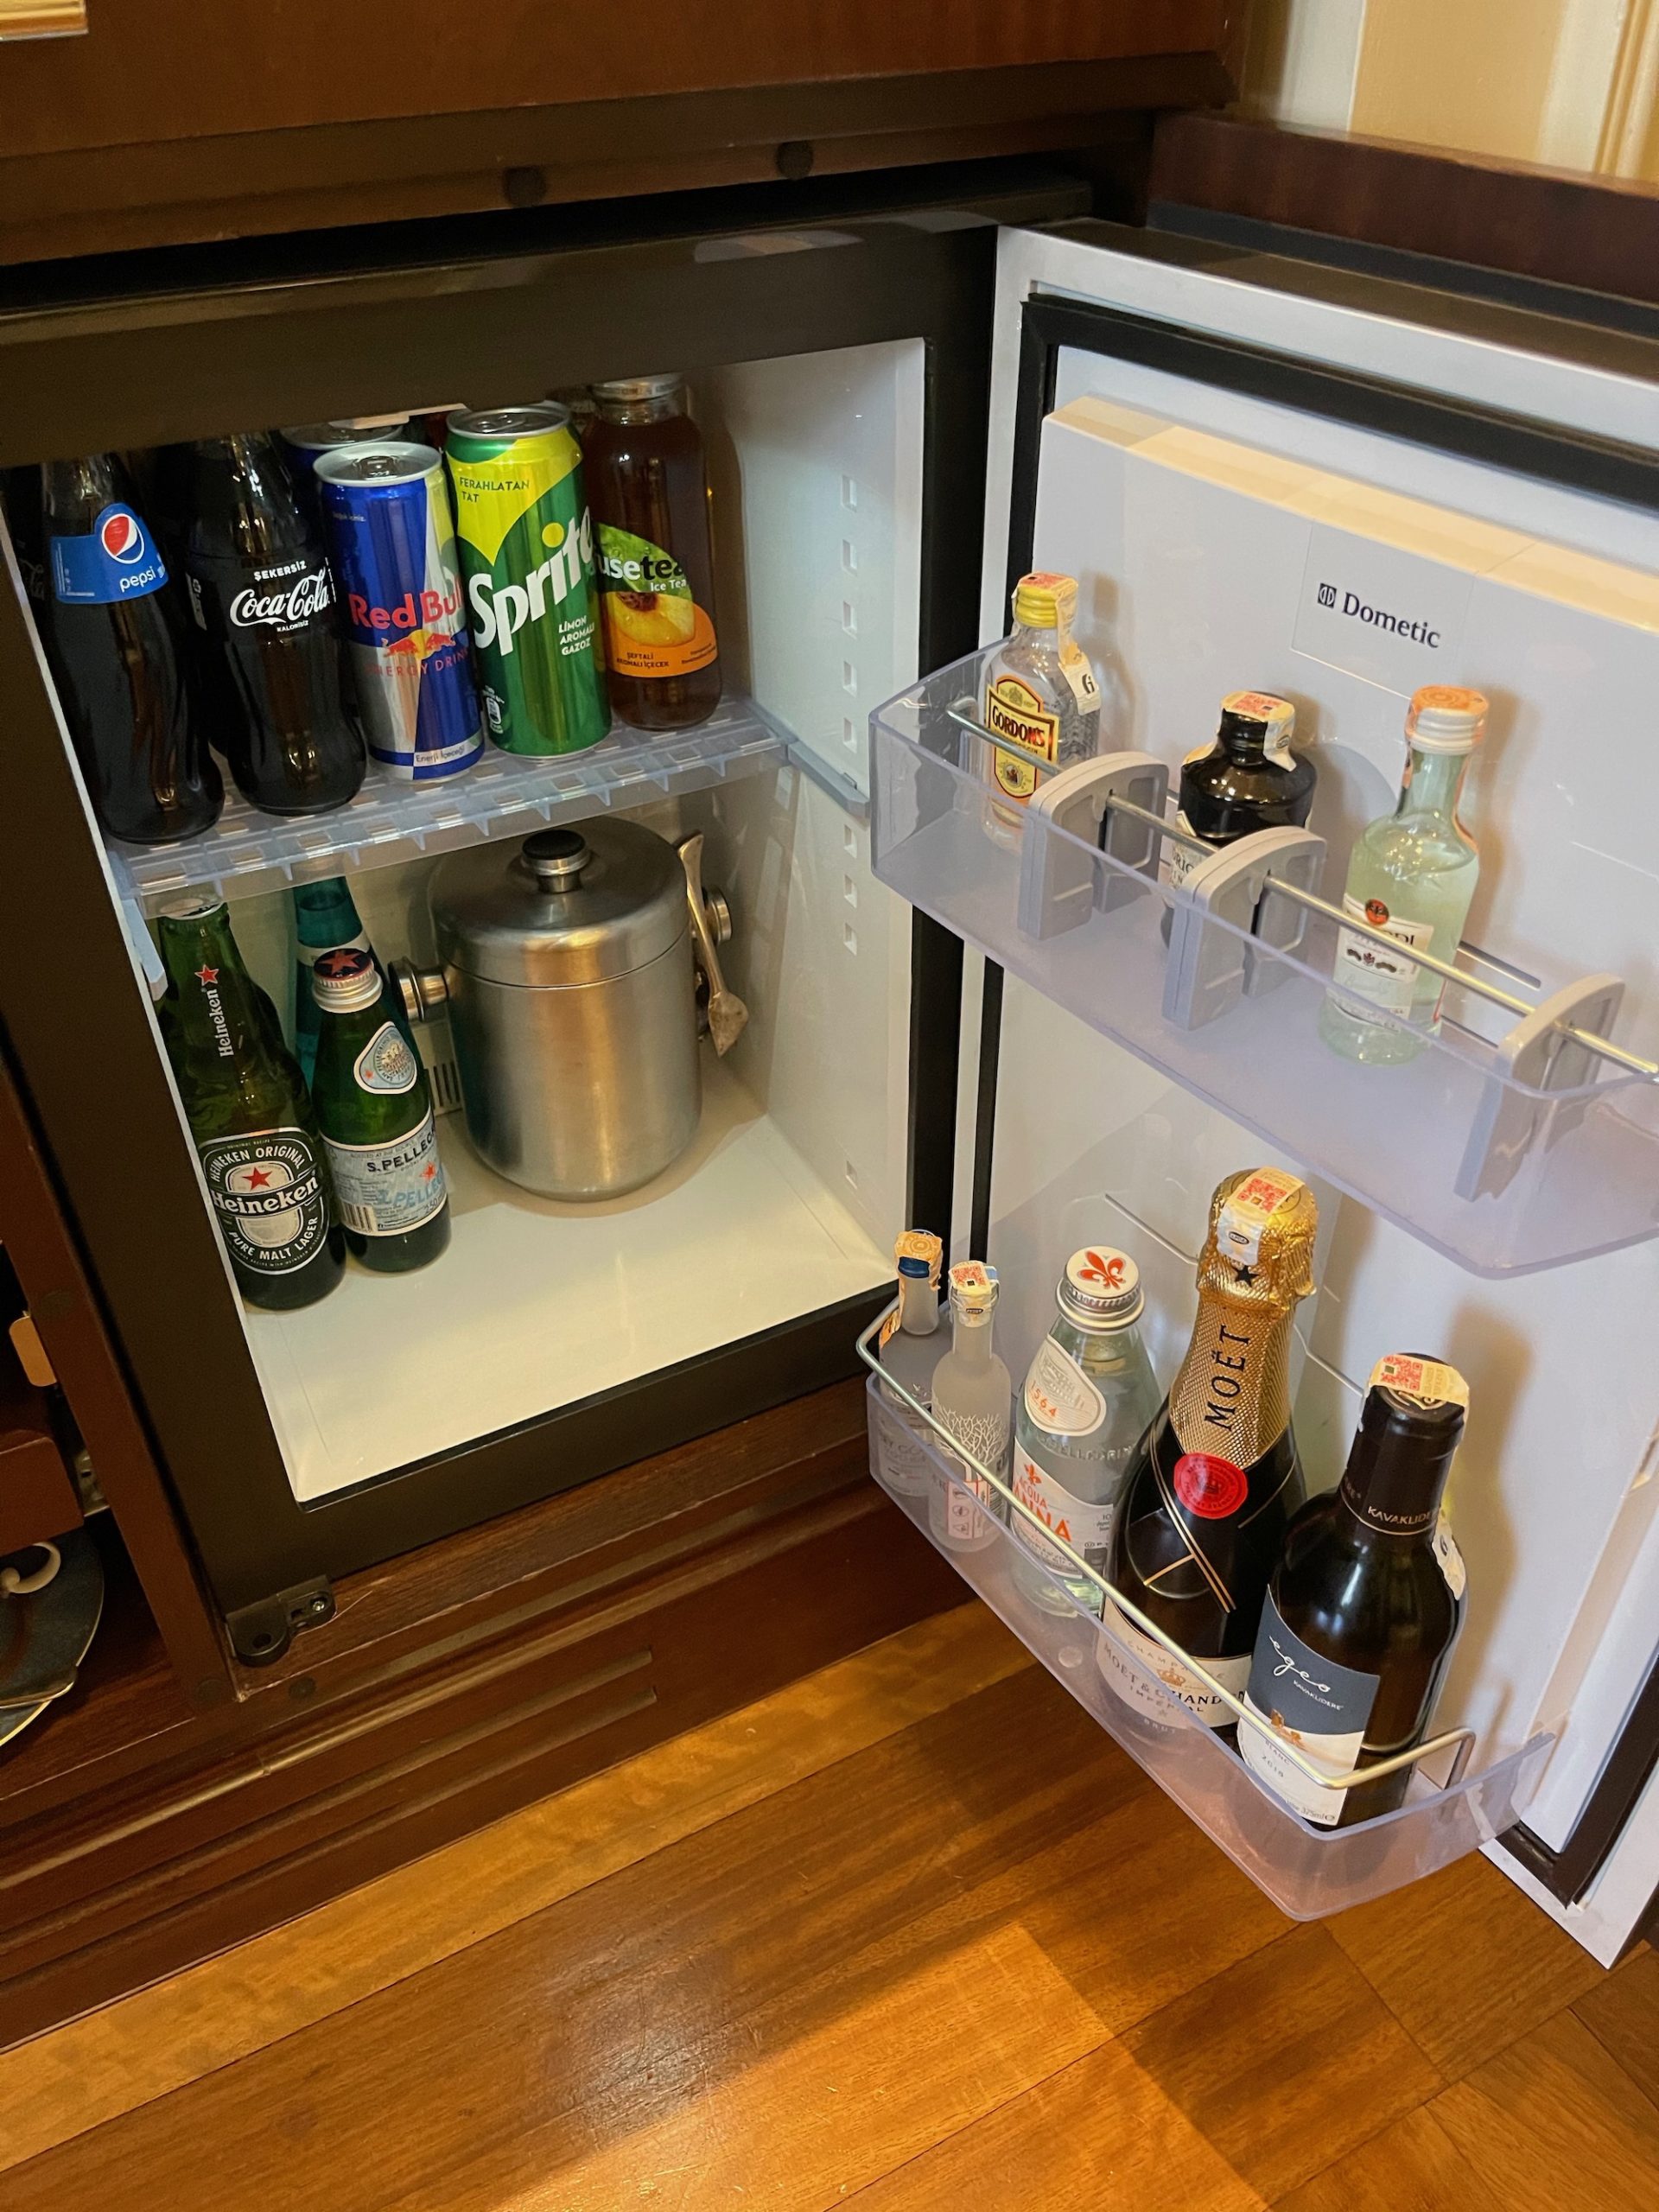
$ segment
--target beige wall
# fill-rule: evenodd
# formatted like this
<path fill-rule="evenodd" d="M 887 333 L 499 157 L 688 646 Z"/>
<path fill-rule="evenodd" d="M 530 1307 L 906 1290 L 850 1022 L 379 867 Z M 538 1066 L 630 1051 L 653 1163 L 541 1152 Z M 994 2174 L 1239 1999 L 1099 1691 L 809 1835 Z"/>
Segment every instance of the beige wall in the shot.
<path fill-rule="evenodd" d="M 1579 169 L 1659 181 L 1659 0 L 1255 0 L 1243 105 L 1250 111 L 1303 127 L 1342 129 Z"/>

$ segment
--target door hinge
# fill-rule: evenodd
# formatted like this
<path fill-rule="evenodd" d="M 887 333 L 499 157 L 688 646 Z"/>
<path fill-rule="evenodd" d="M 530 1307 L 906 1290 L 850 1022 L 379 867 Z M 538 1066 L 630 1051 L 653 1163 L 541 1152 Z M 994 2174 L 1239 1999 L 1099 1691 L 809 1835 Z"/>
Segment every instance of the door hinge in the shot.
<path fill-rule="evenodd" d="M 321 1625 L 333 1618 L 335 1609 L 334 1592 L 327 1576 L 318 1576 L 254 1603 L 229 1611 L 225 1618 L 234 1652 L 244 1663 L 253 1666 L 271 1664 L 283 1655 L 296 1633 Z"/>

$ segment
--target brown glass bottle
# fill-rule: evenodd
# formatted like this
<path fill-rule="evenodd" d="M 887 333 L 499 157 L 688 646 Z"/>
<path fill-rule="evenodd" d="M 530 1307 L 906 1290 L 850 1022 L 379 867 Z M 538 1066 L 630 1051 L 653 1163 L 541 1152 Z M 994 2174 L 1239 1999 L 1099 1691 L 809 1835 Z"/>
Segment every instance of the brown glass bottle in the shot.
<path fill-rule="evenodd" d="M 592 388 L 599 412 L 584 441 L 583 469 L 588 501 L 596 531 L 607 678 L 613 709 L 621 720 L 643 729 L 683 729 L 710 716 L 721 696 L 706 472 L 702 438 L 686 410 L 683 379 L 675 374 L 601 383 Z"/>
<path fill-rule="evenodd" d="M 1408 1750 L 1423 1738 L 1463 1615 L 1463 1566 L 1453 1544 L 1438 1528 L 1441 1497 L 1465 1419 L 1466 1388 L 1454 1370 L 1421 1355 L 1391 1355 L 1375 1370 L 1340 1487 L 1308 1503 L 1292 1522 L 1265 1605 L 1245 1701 L 1331 1774 L 1351 1772 Z M 1350 1826 L 1398 1808 L 1407 1793 L 1408 1768 L 1339 1793 L 1320 1788 L 1286 1760 L 1274 1739 L 1241 1725 L 1238 1745 L 1247 1765 L 1305 1819 L 1323 1826 Z"/>
<path fill-rule="evenodd" d="M 1295 1305 L 1308 1292 L 1318 1209 L 1312 1191 L 1287 1173 L 1266 1168 L 1230 1176 L 1216 1190 L 1198 1273 L 1198 1311 L 1189 1346 L 1169 1395 L 1130 1461 L 1112 1535 L 1109 1580 L 1236 1696 L 1244 1691 L 1267 1584 L 1303 1486 L 1288 1406 L 1290 1334 Z M 1155 1720 L 1166 1716 L 1166 1702 L 1145 1678 L 1150 1672 L 1206 1724 L 1221 1730 L 1234 1725 L 1231 1709 L 1108 1604 L 1100 1662 L 1119 1694 Z"/>

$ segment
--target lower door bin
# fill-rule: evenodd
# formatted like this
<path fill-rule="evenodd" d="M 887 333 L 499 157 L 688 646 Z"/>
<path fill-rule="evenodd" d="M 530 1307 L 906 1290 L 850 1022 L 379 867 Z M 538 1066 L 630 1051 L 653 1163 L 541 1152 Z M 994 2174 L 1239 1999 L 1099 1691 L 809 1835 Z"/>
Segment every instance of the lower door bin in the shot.
<path fill-rule="evenodd" d="M 1115 1740 L 1288 1916 L 1300 1921 L 1323 1917 L 1404 1886 L 1487 1843 L 1518 1821 L 1537 1784 L 1554 1738 L 1541 1733 L 1516 1750 L 1480 1745 L 1459 1780 L 1443 1787 L 1421 1766 L 1414 1770 L 1404 1804 L 1394 1812 L 1344 1828 L 1319 1827 L 1300 1819 L 1256 1781 L 1228 1742 L 1198 1720 L 1031 1558 L 1005 1521 L 982 1503 L 921 1417 L 899 1408 L 873 1375 L 867 1388 L 873 1471 L 888 1494 L 948 1559 L 964 1580 Z M 1051 1610 L 1031 1594 L 1040 1580 L 1059 1610 Z"/>

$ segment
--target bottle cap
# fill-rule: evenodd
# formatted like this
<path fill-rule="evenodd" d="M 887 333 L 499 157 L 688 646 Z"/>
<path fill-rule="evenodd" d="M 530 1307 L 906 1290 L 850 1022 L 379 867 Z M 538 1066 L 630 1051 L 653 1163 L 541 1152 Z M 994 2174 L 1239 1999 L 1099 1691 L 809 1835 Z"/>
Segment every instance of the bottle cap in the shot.
<path fill-rule="evenodd" d="M 1051 572 L 1032 572 L 1020 579 L 1013 595 L 1013 611 L 1016 623 L 1027 627 L 1057 628 L 1062 622 L 1069 626 L 1075 619 L 1077 598 L 1077 581 L 1070 576 Z"/>
<path fill-rule="evenodd" d="M 322 951 L 312 968 L 312 988 L 315 1000 L 321 1007 L 335 1012 L 354 1011 L 372 1004 L 382 994 L 381 978 L 370 954 L 348 946 Z"/>
<path fill-rule="evenodd" d="M 223 908 L 226 903 L 217 892 L 197 888 L 181 891 L 165 899 L 156 910 L 162 918 L 184 921 L 202 920 Z"/>
<path fill-rule="evenodd" d="M 988 1314 L 995 1306 L 999 1292 L 999 1281 L 995 1269 L 981 1262 L 970 1261 L 953 1265 L 949 1273 L 950 1295 L 952 1308 L 970 1314 Z"/>
<path fill-rule="evenodd" d="M 665 397 L 683 388 L 685 379 L 681 373 L 664 373 L 594 383 L 591 389 L 596 402 L 634 403 Z"/>
<path fill-rule="evenodd" d="M 1295 721 L 1295 709 L 1290 702 L 1273 695 L 1250 690 L 1229 694 L 1220 704 L 1224 732 L 1230 724 L 1262 730 L 1265 748 L 1269 751 L 1287 751 Z"/>
<path fill-rule="evenodd" d="M 1458 754 L 1471 753 L 1479 741 L 1489 708 L 1487 697 L 1477 690 L 1450 686 L 1421 686 L 1413 695 L 1405 725 L 1408 742 L 1416 748 L 1431 753 Z"/>
<path fill-rule="evenodd" d="M 1145 1305 L 1138 1270 L 1133 1258 L 1112 1247 L 1090 1247 L 1071 1255 L 1058 1288 L 1058 1301 L 1061 1313 L 1084 1327 L 1106 1331 L 1127 1326 L 1140 1316 Z"/>
<path fill-rule="evenodd" d="M 900 1275 L 925 1279 L 936 1286 L 938 1281 L 943 1253 L 942 1240 L 934 1233 L 907 1230 L 895 1240 L 894 1252 L 897 1271 Z"/>

